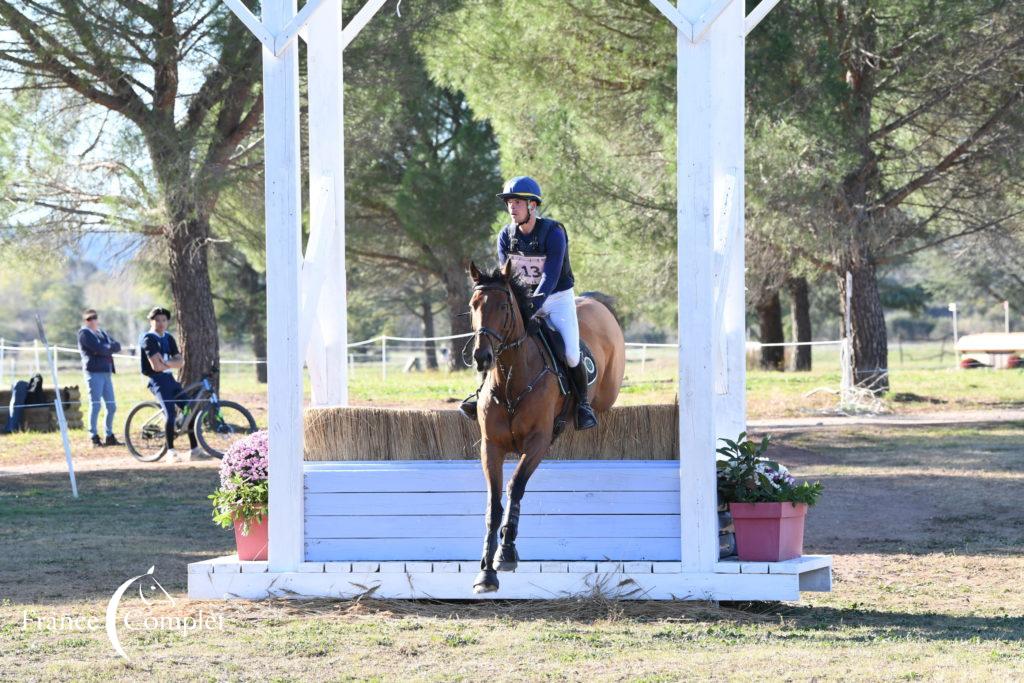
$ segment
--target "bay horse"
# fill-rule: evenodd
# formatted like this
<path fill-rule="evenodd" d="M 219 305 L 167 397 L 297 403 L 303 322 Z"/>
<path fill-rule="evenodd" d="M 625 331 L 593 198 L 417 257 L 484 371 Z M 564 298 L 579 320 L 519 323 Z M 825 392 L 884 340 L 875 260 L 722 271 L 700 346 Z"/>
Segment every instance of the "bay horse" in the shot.
<path fill-rule="evenodd" d="M 563 396 L 549 359 L 536 336 L 527 332 L 527 322 L 530 316 L 528 287 L 514 277 L 510 260 L 491 274 L 481 273 L 474 263 L 469 268 L 474 287 L 470 305 L 474 335 L 473 355 L 477 371 L 488 373 L 479 395 L 477 418 L 481 434 L 481 461 L 487 484 L 486 530 L 479 573 L 474 580 L 474 593 L 496 592 L 499 587 L 497 572 L 515 570 L 519 559 L 515 545 L 522 501 L 528 480 L 546 456 L 555 436 L 556 417 L 575 414 L 575 398 L 571 394 Z M 624 333 L 610 306 L 610 299 L 597 292 L 575 298 L 581 338 L 591 350 L 599 375 L 587 394 L 596 413 L 605 412 L 614 404 L 622 383 L 625 365 Z M 507 510 L 502 509 L 503 465 L 507 453 L 516 453 L 520 459 L 508 483 Z"/>

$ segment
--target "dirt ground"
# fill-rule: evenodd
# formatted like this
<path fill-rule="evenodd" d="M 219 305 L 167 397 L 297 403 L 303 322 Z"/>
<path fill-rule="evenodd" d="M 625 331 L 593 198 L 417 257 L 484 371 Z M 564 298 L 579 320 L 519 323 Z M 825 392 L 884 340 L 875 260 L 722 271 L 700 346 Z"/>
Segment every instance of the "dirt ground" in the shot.
<path fill-rule="evenodd" d="M 822 481 L 826 494 L 809 515 L 804 552 L 832 554 L 836 565 L 832 593 L 805 593 L 799 603 L 714 606 L 672 603 L 627 603 L 590 596 L 552 602 L 492 603 L 341 601 L 198 602 L 185 596 L 185 567 L 190 561 L 232 552 L 231 534 L 212 526 L 207 495 L 216 484 L 216 463 L 139 464 L 128 458 L 83 458 L 78 464 L 81 499 L 73 502 L 59 456 L 42 471 L 5 464 L 0 495 L 0 678 L 15 680 L 518 680 L 878 680 L 1024 680 L 1024 510 L 1024 421 L 931 426 L 890 424 L 792 428 L 779 433 L 772 456 L 791 466 L 797 477 Z M 176 604 L 164 612 L 217 614 L 223 628 L 213 632 L 138 631 L 121 634 L 132 661 L 116 658 L 103 630 L 68 633 L 36 625 L 65 614 L 101 617 L 116 584 L 152 566 Z"/>

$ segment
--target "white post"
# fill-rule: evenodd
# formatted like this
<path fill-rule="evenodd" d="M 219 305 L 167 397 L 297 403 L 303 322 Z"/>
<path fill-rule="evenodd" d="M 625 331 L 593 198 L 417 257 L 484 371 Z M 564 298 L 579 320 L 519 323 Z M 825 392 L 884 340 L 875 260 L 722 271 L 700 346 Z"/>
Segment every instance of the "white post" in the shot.
<path fill-rule="evenodd" d="M 958 342 L 958 318 L 957 320 L 958 307 L 957 303 L 951 302 L 948 306 L 948 310 L 952 313 L 953 323 L 954 351 L 956 345 Z M 954 356 L 956 355 L 954 352 Z"/>
<path fill-rule="evenodd" d="M 56 363 L 56 357 L 55 348 L 51 353 L 51 347 L 46 341 L 45 333 L 41 321 L 37 315 L 36 319 L 38 331 L 46 347 L 48 363 L 51 371 L 51 376 L 55 393 L 55 408 L 62 439 L 73 497 L 78 499 L 78 492 L 69 439 L 67 423 L 63 408 L 60 392 L 60 386 Z M 38 343 L 36 349 L 38 353 Z"/>
<path fill-rule="evenodd" d="M 344 406 L 348 401 L 346 261 L 345 256 L 344 108 L 343 95 L 342 2 L 328 1 L 318 8 L 308 26 L 308 54 L 310 237 L 307 248 L 307 262 L 318 260 L 325 264 L 322 282 L 306 284 L 320 289 L 310 332 L 310 344 L 306 356 L 311 378 L 313 405 Z M 308 253 L 314 244 L 320 253 Z"/>
<path fill-rule="evenodd" d="M 724 272 L 719 274 L 719 286 L 725 288 L 725 298 L 717 330 L 713 330 L 716 340 L 715 361 L 725 363 L 716 373 L 716 385 L 725 384 L 715 390 L 715 436 L 733 439 L 746 430 L 746 337 L 744 223 L 745 37 L 745 3 L 737 0 L 726 8 L 711 29 L 714 75 L 712 97 L 714 137 L 715 216 L 716 244 L 722 244 L 721 262 Z"/>
<path fill-rule="evenodd" d="M 41 373 L 40 358 L 40 351 L 39 342 L 38 338 L 33 340 L 34 358 L 34 369 L 36 373 Z"/>
<path fill-rule="evenodd" d="M 642 352 L 641 363 L 641 371 L 640 369 L 641 375 L 645 373 L 647 346 L 643 344 L 641 354 Z"/>
<path fill-rule="evenodd" d="M 2 338 L 0 338 L 0 388 L 3 388 L 4 384 L 4 366 L 5 344 L 5 340 Z"/>
<path fill-rule="evenodd" d="M 382 339 L 382 356 L 381 367 L 382 381 L 386 383 L 387 377 L 387 336 L 383 334 Z"/>
<path fill-rule="evenodd" d="M 268 337 L 268 386 L 271 457 L 269 472 L 269 571 L 279 572 L 295 570 L 304 557 L 303 528 L 303 444 L 302 429 L 303 389 L 302 376 L 303 356 L 299 347 L 301 229 L 298 46 L 294 42 L 278 57 L 263 47 L 264 94 L 267 315 L 275 324 Z M 273 36 L 279 33 L 295 14 L 296 0 L 266 0 L 262 5 L 262 23 Z"/>
<path fill-rule="evenodd" d="M 732 0 L 698 42 L 692 44 L 683 30 L 677 31 L 677 121 L 678 315 L 680 418 L 680 469 L 681 559 L 684 572 L 712 572 L 718 559 L 718 535 L 715 454 L 717 430 L 716 410 L 725 407 L 715 397 L 714 346 L 714 254 L 715 182 L 721 182 L 735 158 L 720 159 L 731 143 L 722 136 L 738 136 L 730 117 L 720 120 L 731 99 L 730 90 L 738 87 L 742 98 L 742 70 L 735 72 L 743 57 L 743 3 Z M 680 11 L 689 6 L 691 15 L 703 13 L 711 4 L 678 1 Z"/>
<path fill-rule="evenodd" d="M 842 348 L 846 351 L 843 359 L 841 385 L 841 402 L 845 404 L 851 400 L 851 392 L 854 386 L 852 332 L 851 306 L 852 302 L 852 274 L 848 271 L 845 276 L 846 286 L 844 320 L 844 335 Z"/>
<path fill-rule="evenodd" d="M 1003 301 L 1004 317 L 1004 332 L 1008 334 L 1010 333 L 1009 301 Z"/>

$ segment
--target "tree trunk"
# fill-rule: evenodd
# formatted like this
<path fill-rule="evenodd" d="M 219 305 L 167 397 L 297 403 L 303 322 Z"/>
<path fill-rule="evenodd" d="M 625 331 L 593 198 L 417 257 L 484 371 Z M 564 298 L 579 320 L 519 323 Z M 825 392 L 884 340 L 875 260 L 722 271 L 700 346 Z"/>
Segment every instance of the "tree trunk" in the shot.
<path fill-rule="evenodd" d="M 176 222 L 167 228 L 165 235 L 169 256 L 169 276 L 174 305 L 173 314 L 177 322 L 178 335 L 185 365 L 179 373 L 179 381 L 184 385 L 200 380 L 219 360 L 219 340 L 210 282 L 207 259 L 210 230 L 208 219 L 193 217 Z"/>
<path fill-rule="evenodd" d="M 257 382 L 261 384 L 267 384 L 267 348 L 266 327 L 263 315 L 251 317 L 252 350 L 256 361 L 256 374 Z"/>
<path fill-rule="evenodd" d="M 425 296 L 421 303 L 424 334 L 428 339 L 425 343 L 425 367 L 430 370 L 437 370 L 438 366 L 436 350 L 436 342 L 430 339 L 435 336 L 435 332 L 434 317 L 432 309 L 432 302 Z"/>
<path fill-rule="evenodd" d="M 863 257 L 844 259 L 837 274 L 840 297 L 840 309 L 843 314 L 841 323 L 844 336 L 846 335 L 845 323 L 846 315 L 846 271 L 852 273 L 852 286 L 850 311 L 854 374 L 854 382 L 858 386 L 870 389 L 878 393 L 885 393 L 889 388 L 887 354 L 887 335 L 883 309 L 878 289 L 875 266 L 871 261 Z"/>
<path fill-rule="evenodd" d="M 444 275 L 444 284 L 446 292 L 446 303 L 452 336 L 472 332 L 471 321 L 468 315 L 470 294 L 468 268 L 459 264 L 449 269 Z M 449 369 L 453 371 L 467 369 L 461 359 L 461 352 L 466 339 L 453 339 L 449 359 Z"/>
<path fill-rule="evenodd" d="M 793 331 L 796 342 L 805 343 L 812 341 L 812 334 L 809 297 L 809 285 L 805 277 L 789 278 L 787 285 L 791 298 L 791 304 Z M 812 371 L 812 346 L 796 346 L 794 371 Z"/>
<path fill-rule="evenodd" d="M 756 306 L 760 329 L 760 340 L 762 344 L 775 344 L 784 342 L 784 338 L 781 303 L 778 290 L 763 293 Z M 760 364 L 762 369 L 780 371 L 784 370 L 784 347 L 778 346 L 762 347 Z"/>

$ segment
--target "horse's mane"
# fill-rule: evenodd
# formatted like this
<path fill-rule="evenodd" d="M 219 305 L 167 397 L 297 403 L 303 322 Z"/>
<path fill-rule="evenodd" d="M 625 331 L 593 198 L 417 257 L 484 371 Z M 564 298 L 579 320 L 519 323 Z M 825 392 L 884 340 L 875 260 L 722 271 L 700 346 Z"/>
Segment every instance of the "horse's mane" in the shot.
<path fill-rule="evenodd" d="M 510 287 L 524 323 L 530 319 L 531 312 L 528 307 L 531 291 L 528 285 L 520 280 L 517 276 L 513 276 L 509 283 Z M 496 268 L 489 274 L 482 271 L 477 284 L 482 285 L 497 285 L 504 286 L 506 281 L 502 275 L 500 269 Z"/>

